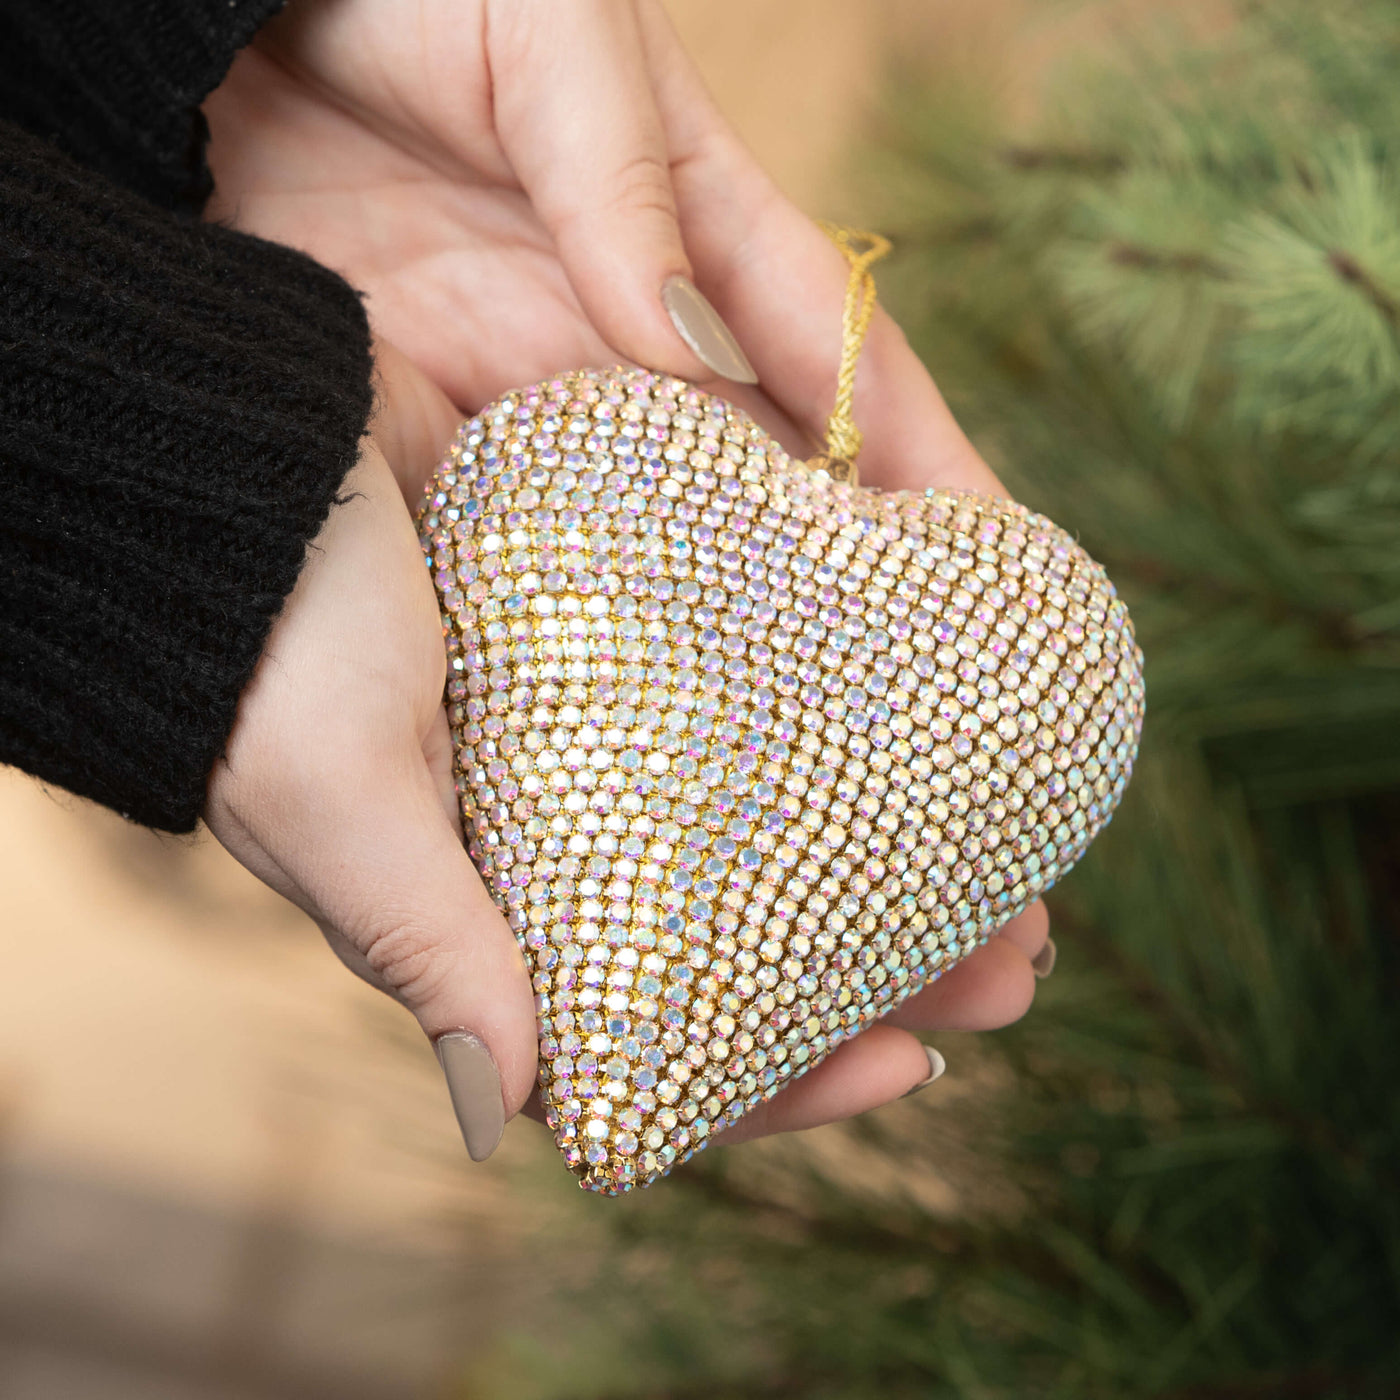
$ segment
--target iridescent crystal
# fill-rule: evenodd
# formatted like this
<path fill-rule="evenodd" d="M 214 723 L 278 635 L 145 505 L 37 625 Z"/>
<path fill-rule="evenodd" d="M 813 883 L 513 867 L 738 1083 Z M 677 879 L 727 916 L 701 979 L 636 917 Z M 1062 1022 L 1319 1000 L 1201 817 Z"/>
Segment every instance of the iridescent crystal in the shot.
<path fill-rule="evenodd" d="M 739 410 L 674 378 L 620 369 L 582 372 L 508 395 L 462 425 L 420 514 L 421 540 L 441 601 L 450 664 L 447 697 L 468 848 L 531 965 L 539 1019 L 542 1095 L 559 1148 L 586 1188 L 613 1194 L 650 1183 L 975 948 L 1064 874 L 1113 812 L 1131 773 L 1144 711 L 1141 660 L 1126 609 L 1100 567 L 1058 526 L 1010 501 L 944 490 L 884 494 L 841 484 L 789 455 Z"/>

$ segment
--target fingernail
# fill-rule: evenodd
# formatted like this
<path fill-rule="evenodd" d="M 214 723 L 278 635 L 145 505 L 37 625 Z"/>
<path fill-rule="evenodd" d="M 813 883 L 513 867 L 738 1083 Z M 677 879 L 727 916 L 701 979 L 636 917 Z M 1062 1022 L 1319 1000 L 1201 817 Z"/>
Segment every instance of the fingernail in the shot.
<path fill-rule="evenodd" d="M 1047 938 L 1042 948 L 1031 961 L 1031 965 L 1036 977 L 1042 980 L 1049 977 L 1054 968 L 1057 954 L 1056 946 L 1053 939 Z"/>
<path fill-rule="evenodd" d="M 493 1153 L 503 1134 L 505 1119 L 501 1081 L 493 1059 L 486 1045 L 474 1035 L 464 1032 L 452 1032 L 438 1037 L 435 1048 L 444 1073 L 455 1113 L 468 1153 L 473 1161 L 482 1162 Z"/>
<path fill-rule="evenodd" d="M 750 384 L 758 383 L 758 376 L 737 341 L 712 304 L 687 277 L 673 276 L 664 283 L 661 292 L 662 301 L 678 333 L 695 354 L 714 372 L 733 381 Z"/>
<path fill-rule="evenodd" d="M 946 1069 L 946 1061 L 938 1050 L 930 1046 L 923 1046 L 929 1062 L 929 1071 L 928 1076 L 912 1086 L 902 1097 L 906 1098 L 920 1091 L 925 1088 L 943 1075 Z"/>

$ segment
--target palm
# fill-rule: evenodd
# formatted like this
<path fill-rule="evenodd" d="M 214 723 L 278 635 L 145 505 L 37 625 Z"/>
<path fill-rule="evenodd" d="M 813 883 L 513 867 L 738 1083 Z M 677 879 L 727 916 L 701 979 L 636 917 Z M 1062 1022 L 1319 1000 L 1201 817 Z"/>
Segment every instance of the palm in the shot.
<path fill-rule="evenodd" d="M 367 293 L 377 332 L 405 350 L 460 408 L 477 408 L 505 390 L 578 365 L 627 359 L 693 375 L 698 364 L 664 323 L 656 287 L 642 286 L 636 253 L 585 192 L 552 190 L 549 171 L 587 165 L 596 146 L 624 138 L 617 120 L 600 132 L 597 93 L 628 86 L 626 72 L 589 73 L 584 57 L 561 64 L 523 50 L 535 31 L 623 12 L 624 6 L 484 5 L 303 2 L 267 30 L 207 102 L 218 191 L 210 214 L 312 253 Z M 654 0 L 632 0 L 646 36 L 647 101 L 656 103 L 666 183 L 696 277 L 757 366 L 765 393 L 726 383 L 723 391 L 798 452 L 820 440 L 834 391 L 846 265 L 824 236 L 780 194 L 719 115 Z M 885 488 L 942 485 L 1001 492 L 891 320 L 877 311 L 862 361 L 857 406 L 866 436 L 861 475 Z M 597 206 L 646 183 L 648 160 L 623 158 L 610 187 L 591 196 Z M 644 190 L 636 223 L 658 216 Z M 483 36 L 490 27 L 496 48 L 488 62 Z M 581 74 L 592 87 L 561 91 Z"/>
<path fill-rule="evenodd" d="M 210 150 L 219 185 L 210 213 L 271 238 L 302 248 L 343 273 L 367 294 L 376 329 L 418 363 L 459 407 L 478 406 L 507 389 L 565 369 L 617 358 L 584 316 L 543 225 L 495 156 L 500 149 L 488 133 L 467 142 L 483 150 L 482 168 L 440 169 L 399 140 L 327 100 L 279 64 L 254 49 L 242 55 L 208 107 L 214 138 Z"/>

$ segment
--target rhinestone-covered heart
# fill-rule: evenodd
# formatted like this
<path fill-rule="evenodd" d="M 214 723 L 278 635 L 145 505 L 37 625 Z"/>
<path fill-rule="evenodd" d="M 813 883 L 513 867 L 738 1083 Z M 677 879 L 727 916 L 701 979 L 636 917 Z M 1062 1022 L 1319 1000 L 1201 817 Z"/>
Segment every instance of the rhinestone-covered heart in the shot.
<path fill-rule="evenodd" d="M 883 494 L 845 485 L 794 459 L 739 410 L 674 378 L 617 368 L 579 373 L 507 395 L 463 425 L 429 489 L 419 525 L 443 609 L 458 787 L 470 852 L 525 951 L 538 1001 L 542 1095 L 559 1148 L 587 1188 L 613 1193 L 649 1183 L 976 947 L 1068 870 L 1114 810 L 1131 772 L 1143 715 L 1141 658 L 1125 608 L 1102 570 L 1062 529 L 1014 502 L 952 491 Z"/>

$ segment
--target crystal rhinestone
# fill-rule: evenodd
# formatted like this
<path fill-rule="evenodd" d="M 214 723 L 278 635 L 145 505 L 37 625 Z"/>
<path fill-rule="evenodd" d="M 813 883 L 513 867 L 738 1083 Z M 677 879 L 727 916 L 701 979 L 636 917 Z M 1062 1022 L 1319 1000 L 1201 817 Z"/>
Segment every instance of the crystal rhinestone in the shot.
<path fill-rule="evenodd" d="M 419 513 L 422 548 L 439 596 L 449 657 L 447 701 L 468 850 L 526 954 L 537 992 L 543 1101 L 561 1153 L 586 1188 L 614 1195 L 652 1182 L 975 948 L 1063 876 L 1113 813 L 1132 772 L 1143 715 L 1142 661 L 1125 607 L 1101 569 L 1058 527 L 1014 502 L 943 490 L 883 494 L 847 486 L 792 458 L 739 410 L 676 379 L 635 370 L 585 371 L 509 394 L 462 425 Z"/>

